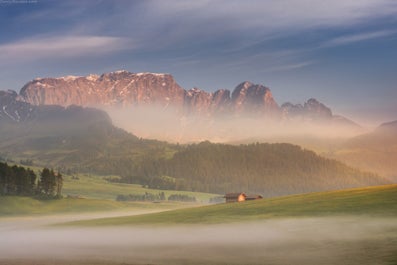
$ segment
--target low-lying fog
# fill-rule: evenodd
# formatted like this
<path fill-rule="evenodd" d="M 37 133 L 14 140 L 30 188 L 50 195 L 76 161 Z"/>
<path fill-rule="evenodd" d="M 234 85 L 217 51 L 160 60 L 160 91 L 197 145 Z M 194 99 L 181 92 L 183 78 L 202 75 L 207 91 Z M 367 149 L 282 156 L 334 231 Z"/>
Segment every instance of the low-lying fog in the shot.
<path fill-rule="evenodd" d="M 121 227 L 76 228 L 43 226 L 43 219 L 0 219 L 0 264 L 317 264 L 397 264 L 397 223 L 395 218 L 333 217 L 331 218 L 311 218 L 267 220 L 250 223 L 219 225 L 206 225 L 138 227 L 129 226 Z M 44 223 L 52 223 L 49 218 Z M 59 218 L 51 221 L 59 222 Z"/>
<path fill-rule="evenodd" d="M 208 140 L 214 142 L 230 142 L 251 139 L 274 141 L 278 141 L 287 139 L 292 140 L 303 138 L 317 138 L 325 140 L 339 138 L 347 138 L 355 136 L 364 132 L 363 128 L 353 126 L 353 125 L 340 123 L 333 121 L 313 122 L 300 120 L 290 121 L 273 120 L 247 115 L 238 117 L 234 116 L 230 117 L 216 118 L 208 116 L 180 116 L 177 111 L 169 108 L 165 109 L 160 107 L 141 107 L 143 106 L 132 109 L 116 108 L 107 108 L 105 109 L 116 126 L 124 129 L 140 137 L 163 140 L 182 143 Z"/>

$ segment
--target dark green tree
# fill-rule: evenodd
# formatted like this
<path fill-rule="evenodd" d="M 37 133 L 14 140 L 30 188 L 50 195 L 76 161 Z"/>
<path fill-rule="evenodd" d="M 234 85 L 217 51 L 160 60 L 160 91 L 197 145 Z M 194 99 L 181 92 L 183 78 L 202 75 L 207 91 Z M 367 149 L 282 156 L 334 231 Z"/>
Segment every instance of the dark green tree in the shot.
<path fill-rule="evenodd" d="M 63 179 L 63 178 L 60 172 L 58 172 L 56 176 L 56 195 L 57 197 L 61 197 L 62 195 Z"/>
<path fill-rule="evenodd" d="M 47 168 L 44 168 L 40 174 L 40 178 L 38 186 L 39 190 L 39 193 L 43 194 L 46 197 L 54 197 L 57 186 L 56 176 L 55 175 L 54 171 Z"/>

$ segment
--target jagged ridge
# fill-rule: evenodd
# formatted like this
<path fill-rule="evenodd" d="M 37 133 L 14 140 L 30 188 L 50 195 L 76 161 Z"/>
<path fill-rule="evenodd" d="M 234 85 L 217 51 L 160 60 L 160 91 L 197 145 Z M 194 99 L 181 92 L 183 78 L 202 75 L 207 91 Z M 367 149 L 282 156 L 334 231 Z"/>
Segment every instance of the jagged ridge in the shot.
<path fill-rule="evenodd" d="M 20 91 L 21 98 L 34 105 L 57 105 L 66 106 L 70 105 L 95 106 L 133 106 L 157 104 L 161 107 L 172 107 L 184 114 L 198 114 L 207 115 L 232 113 L 251 113 L 274 114 L 279 112 L 279 108 L 272 95 L 269 88 L 259 85 L 255 85 L 249 82 L 244 82 L 236 87 L 232 94 L 228 90 L 222 89 L 211 93 L 195 88 L 187 91 L 179 86 L 170 74 L 140 73 L 132 73 L 125 71 L 115 71 L 117 72 L 105 73 L 100 76 L 94 75 L 83 77 L 69 76 L 57 78 L 37 78 L 27 83 Z"/>

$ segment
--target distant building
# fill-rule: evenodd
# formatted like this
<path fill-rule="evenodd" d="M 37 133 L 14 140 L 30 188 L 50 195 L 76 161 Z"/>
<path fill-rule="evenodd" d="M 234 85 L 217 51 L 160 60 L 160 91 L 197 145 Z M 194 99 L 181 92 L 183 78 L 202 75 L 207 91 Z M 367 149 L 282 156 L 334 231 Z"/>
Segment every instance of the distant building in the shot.
<path fill-rule="evenodd" d="M 229 193 L 224 196 L 224 199 L 225 197 L 227 203 L 234 202 L 242 202 L 248 200 L 255 200 L 264 198 L 260 195 L 247 195 L 244 193 Z"/>
<path fill-rule="evenodd" d="M 246 194 L 244 193 L 229 193 L 224 196 L 226 200 L 227 203 L 232 202 L 240 202 L 245 201 L 246 197 Z"/>
<path fill-rule="evenodd" d="M 259 195 L 247 195 L 245 199 L 246 200 L 254 200 L 263 199 L 263 196 Z"/>

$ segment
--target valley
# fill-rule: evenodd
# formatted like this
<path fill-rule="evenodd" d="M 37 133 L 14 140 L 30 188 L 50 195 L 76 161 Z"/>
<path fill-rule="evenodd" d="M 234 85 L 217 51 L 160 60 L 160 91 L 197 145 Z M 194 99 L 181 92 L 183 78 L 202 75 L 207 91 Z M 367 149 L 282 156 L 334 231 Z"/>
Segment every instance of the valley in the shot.
<path fill-rule="evenodd" d="M 297 195 L 250 202 L 223 204 L 173 210 L 168 209 L 130 208 L 110 212 L 65 214 L 48 216 L 0 217 L 0 230 L 2 234 L 0 264 L 26 265 L 31 264 L 109 264 L 113 265 L 166 264 L 260 264 L 264 262 L 272 264 L 285 264 L 296 263 L 329 265 L 337 263 L 360 264 L 394 264 L 396 260 L 396 248 L 397 228 L 395 220 L 396 214 L 396 185 L 347 190 Z"/>
<path fill-rule="evenodd" d="M 139 132 L 150 118 L 140 112 L 140 107 L 153 108 L 151 113 L 162 113 L 157 102 L 165 92 L 167 96 L 184 95 L 189 98 L 193 94 L 179 87 L 171 75 L 120 71 L 103 74 L 93 79 L 89 77 L 62 78 L 40 78 L 30 82 L 19 93 L 3 92 L 0 96 L 3 113 L 0 118 L 0 158 L 4 161 L 31 161 L 36 166 L 54 168 L 70 175 L 82 173 L 117 176 L 113 181 L 142 185 L 149 188 L 197 191 L 222 194 L 232 191 L 240 191 L 263 194 L 268 197 L 300 193 L 387 184 L 395 181 L 392 144 L 395 127 L 390 128 L 389 138 L 380 136 L 384 142 L 374 144 L 380 148 L 379 155 L 370 147 L 350 144 L 361 137 L 352 138 L 347 134 L 342 138 L 333 138 L 340 128 L 332 121 L 342 119 L 334 115 L 328 107 L 314 99 L 310 99 L 303 105 L 284 104 L 278 111 L 285 114 L 276 117 L 268 113 L 269 101 L 254 101 L 260 96 L 272 101 L 268 87 L 245 82 L 238 86 L 233 92 L 229 103 L 218 103 L 231 106 L 227 123 L 248 131 L 243 133 L 248 141 L 231 141 L 232 144 L 213 143 L 208 141 L 200 141 L 186 144 L 147 139 L 139 137 L 115 126 L 108 107 L 116 104 L 107 88 L 112 83 L 121 94 L 119 99 L 124 100 L 118 111 L 136 112 L 143 118 L 138 122 L 125 120 Z M 225 124 L 218 114 L 200 115 L 175 112 L 175 120 L 198 119 L 205 123 L 201 130 L 209 132 L 207 124 Z M 87 97 L 76 97 L 83 88 L 94 87 L 93 82 L 98 82 L 98 86 L 87 95 L 91 97 L 105 94 L 97 106 L 102 110 L 83 106 L 92 105 Z M 315 129 L 309 136 L 299 130 L 298 123 L 303 123 L 306 129 L 321 128 L 327 124 L 332 127 L 323 129 L 329 136 L 316 135 Z M 156 127 L 162 130 L 163 135 L 167 135 L 166 127 L 170 125 L 178 130 L 179 125 L 156 123 Z M 48 104 L 58 104 L 60 99 L 59 91 L 68 98 L 61 106 Z M 227 134 L 238 130 L 225 127 L 225 141 L 229 142 Z M 257 138 L 256 133 L 278 135 Z M 347 122 L 352 132 L 360 127 Z M 239 119 L 243 117 L 251 120 L 247 125 Z M 385 152 L 382 145 L 388 146 L 391 152 Z M 144 101 L 140 95 L 148 95 Z M 277 132 L 283 127 L 283 134 Z M 316 153 L 304 148 L 314 149 Z"/>
<path fill-rule="evenodd" d="M 278 0 L 115 1 L 0 0 L 0 265 L 397 265 L 397 74 L 397 0 L 338 1 Z"/>

